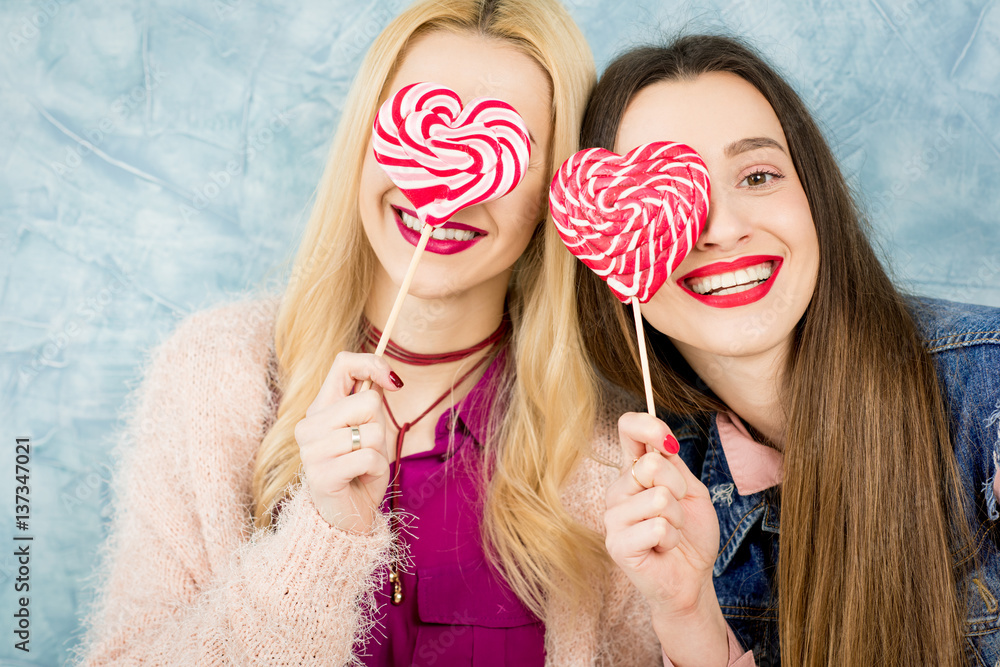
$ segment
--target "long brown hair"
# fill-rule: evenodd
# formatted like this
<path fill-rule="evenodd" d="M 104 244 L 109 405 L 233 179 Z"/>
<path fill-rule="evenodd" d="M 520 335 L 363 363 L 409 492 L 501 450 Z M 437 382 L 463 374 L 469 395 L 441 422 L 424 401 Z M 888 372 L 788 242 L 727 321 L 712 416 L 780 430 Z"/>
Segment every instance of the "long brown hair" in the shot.
<path fill-rule="evenodd" d="M 781 498 L 780 556 L 776 583 L 782 663 L 789 665 L 962 665 L 961 608 L 951 552 L 961 537 L 960 485 L 943 402 L 932 363 L 901 294 L 895 289 L 866 237 L 866 225 L 822 133 L 792 88 L 754 52 L 734 39 L 712 36 L 685 36 L 667 47 L 641 47 L 620 57 L 607 68 L 592 96 L 582 130 L 582 147 L 600 146 L 613 151 L 621 119 L 631 98 L 643 88 L 656 82 L 692 78 L 707 72 L 732 72 L 754 86 L 769 102 L 784 130 L 793 163 L 809 203 L 820 246 L 819 276 L 809 307 L 795 329 L 780 399 L 788 417 Z M 579 310 L 589 354 L 610 380 L 639 394 L 642 390 L 634 329 L 624 308 L 592 271 L 578 272 Z M 677 414 L 706 415 L 726 407 L 709 393 L 666 336 L 651 332 L 653 381 L 657 404 Z"/>

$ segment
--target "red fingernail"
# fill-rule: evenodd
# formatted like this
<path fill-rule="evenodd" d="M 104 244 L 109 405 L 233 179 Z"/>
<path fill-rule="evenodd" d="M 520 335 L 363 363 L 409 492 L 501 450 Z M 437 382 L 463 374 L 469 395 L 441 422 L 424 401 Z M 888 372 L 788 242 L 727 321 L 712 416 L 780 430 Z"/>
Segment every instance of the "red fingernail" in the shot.
<path fill-rule="evenodd" d="M 663 447 L 666 452 L 671 455 L 679 453 L 679 442 L 672 434 L 668 434 L 663 442 Z"/>
<path fill-rule="evenodd" d="M 389 375 L 391 382 L 398 388 L 402 388 L 404 384 L 400 377 L 396 373 L 391 371 Z"/>

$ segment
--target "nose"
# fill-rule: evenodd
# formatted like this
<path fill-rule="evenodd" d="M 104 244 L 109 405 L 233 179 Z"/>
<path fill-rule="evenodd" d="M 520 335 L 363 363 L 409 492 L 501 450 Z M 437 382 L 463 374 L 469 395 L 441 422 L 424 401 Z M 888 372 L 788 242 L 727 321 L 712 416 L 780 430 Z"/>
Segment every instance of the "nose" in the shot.
<path fill-rule="evenodd" d="M 752 235 L 752 229 L 749 221 L 731 202 L 727 201 L 725 194 L 713 192 L 710 201 L 708 217 L 704 228 L 694 247 L 702 251 L 713 251 L 724 253 L 738 249 L 748 243 Z"/>

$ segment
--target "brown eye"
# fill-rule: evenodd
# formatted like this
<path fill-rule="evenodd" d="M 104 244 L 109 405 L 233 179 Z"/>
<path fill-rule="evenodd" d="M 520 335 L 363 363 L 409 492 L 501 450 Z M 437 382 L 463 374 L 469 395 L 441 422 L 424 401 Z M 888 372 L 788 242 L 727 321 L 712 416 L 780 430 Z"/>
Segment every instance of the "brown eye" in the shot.
<path fill-rule="evenodd" d="M 780 174 L 764 170 L 753 172 L 740 181 L 747 187 L 752 188 L 762 188 L 771 186 L 773 180 L 783 178 Z"/>

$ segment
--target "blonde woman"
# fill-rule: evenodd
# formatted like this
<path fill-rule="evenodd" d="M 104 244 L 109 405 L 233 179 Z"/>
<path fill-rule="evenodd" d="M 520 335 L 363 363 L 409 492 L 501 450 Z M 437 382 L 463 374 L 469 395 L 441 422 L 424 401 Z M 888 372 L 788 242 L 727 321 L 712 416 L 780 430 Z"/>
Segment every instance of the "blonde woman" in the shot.
<path fill-rule="evenodd" d="M 594 77 L 591 55 L 578 29 L 556 0 L 426 0 L 407 9 L 375 40 L 351 91 L 288 288 L 279 304 L 252 301 L 192 317 L 154 356 L 121 459 L 117 509 L 107 552 L 108 572 L 83 651 L 86 664 L 437 664 L 446 665 L 639 664 L 658 660 L 658 645 L 648 626 L 648 613 L 622 574 L 613 574 L 600 537 L 603 490 L 618 472 L 594 461 L 616 450 L 613 421 L 595 416 L 595 381 L 584 359 L 574 306 L 575 264 L 544 219 L 549 174 L 576 149 L 580 118 Z M 483 94 L 505 100 L 523 116 L 531 136 L 532 154 L 526 178 L 505 197 L 459 211 L 446 226 L 456 231 L 429 243 L 384 359 L 370 355 L 410 258 L 419 226 L 409 205 L 373 160 L 369 131 L 380 103 L 405 85 L 428 80 L 454 88 L 465 101 Z M 359 391 L 363 380 L 373 380 L 374 390 Z"/>

